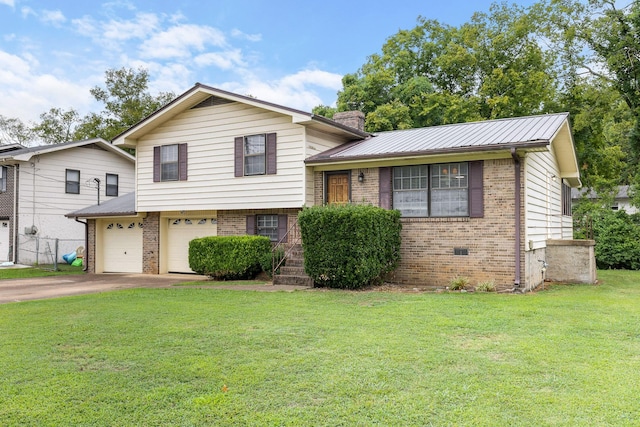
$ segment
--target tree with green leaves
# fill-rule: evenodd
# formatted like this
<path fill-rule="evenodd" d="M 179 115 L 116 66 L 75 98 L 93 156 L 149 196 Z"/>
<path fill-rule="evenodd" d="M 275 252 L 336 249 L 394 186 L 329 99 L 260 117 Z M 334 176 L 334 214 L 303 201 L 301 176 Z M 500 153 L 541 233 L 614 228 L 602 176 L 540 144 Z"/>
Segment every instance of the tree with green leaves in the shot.
<path fill-rule="evenodd" d="M 337 106 L 339 111 L 358 109 L 365 113 L 367 131 L 398 129 L 540 113 L 553 110 L 556 104 L 556 74 L 554 53 L 546 51 L 538 43 L 538 28 L 526 9 L 515 5 L 493 4 L 489 14 L 476 13 L 470 22 L 454 28 L 420 16 L 417 26 L 410 30 L 402 30 L 387 40 L 380 54 L 371 55 L 363 66 L 356 73 L 344 75 L 343 90 L 339 92 Z"/>
<path fill-rule="evenodd" d="M 135 124 L 167 103 L 176 96 L 170 92 L 162 92 L 157 95 L 153 95 L 148 92 L 149 74 L 147 70 L 140 68 L 136 70 L 129 68 L 107 70 L 105 74 L 105 87 L 93 87 L 90 92 L 96 100 L 105 105 L 101 113 L 91 113 L 83 118 L 83 123 L 76 129 L 76 137 L 85 138 L 100 137 L 109 140 Z"/>

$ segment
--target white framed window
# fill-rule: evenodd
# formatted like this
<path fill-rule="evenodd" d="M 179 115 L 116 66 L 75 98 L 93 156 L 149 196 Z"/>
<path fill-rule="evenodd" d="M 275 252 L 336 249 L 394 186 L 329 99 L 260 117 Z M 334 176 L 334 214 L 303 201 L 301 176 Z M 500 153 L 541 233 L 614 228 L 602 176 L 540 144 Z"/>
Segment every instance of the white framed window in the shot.
<path fill-rule="evenodd" d="M 80 194 L 80 171 L 78 170 L 66 169 L 65 174 L 65 192 L 69 194 Z"/>
<path fill-rule="evenodd" d="M 442 164 L 401 166 L 393 168 L 393 208 L 400 210 L 403 217 L 460 217 L 469 216 L 469 166 L 467 162 L 443 163 Z"/>
<path fill-rule="evenodd" d="M 256 219 L 257 225 L 256 230 L 258 235 L 269 237 L 273 241 L 278 241 L 278 215 L 266 214 L 268 215 L 257 215 Z"/>
<path fill-rule="evenodd" d="M 111 174 L 107 173 L 106 176 L 106 186 L 105 190 L 106 192 L 106 196 L 113 196 L 117 197 L 118 195 L 118 182 L 119 178 L 117 174 Z"/>
<path fill-rule="evenodd" d="M 177 143 L 172 145 L 165 145 L 160 147 L 160 169 L 161 181 L 177 181 L 179 177 L 178 172 L 178 147 Z"/>
<path fill-rule="evenodd" d="M 5 166 L 0 166 L 0 192 L 6 192 L 7 190 L 7 167 Z"/>
<path fill-rule="evenodd" d="M 393 179 L 393 204 L 394 208 L 400 210 L 403 216 L 410 217 L 424 217 L 428 216 L 428 166 L 423 165 L 417 166 L 404 166 L 394 168 Z"/>
<path fill-rule="evenodd" d="M 257 135 L 244 136 L 244 175 L 261 175 L 266 173 L 266 163 L 265 159 L 266 149 L 266 134 L 261 134 Z"/>
<path fill-rule="evenodd" d="M 467 163 L 446 163 L 446 164 L 431 165 L 431 216 L 438 217 L 457 217 L 468 216 L 469 212 L 468 206 L 469 206 L 468 200 L 469 196 L 468 189 L 469 176 Z"/>

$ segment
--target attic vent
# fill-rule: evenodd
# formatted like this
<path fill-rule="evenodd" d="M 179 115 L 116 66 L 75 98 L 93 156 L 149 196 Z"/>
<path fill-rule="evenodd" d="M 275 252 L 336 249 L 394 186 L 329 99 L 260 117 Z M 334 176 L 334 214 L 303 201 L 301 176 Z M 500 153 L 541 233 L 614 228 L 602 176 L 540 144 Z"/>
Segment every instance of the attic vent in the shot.
<path fill-rule="evenodd" d="M 233 101 L 213 96 L 211 96 L 198 104 L 192 107 L 192 109 L 199 108 L 215 106 L 227 104 L 232 103 Z"/>

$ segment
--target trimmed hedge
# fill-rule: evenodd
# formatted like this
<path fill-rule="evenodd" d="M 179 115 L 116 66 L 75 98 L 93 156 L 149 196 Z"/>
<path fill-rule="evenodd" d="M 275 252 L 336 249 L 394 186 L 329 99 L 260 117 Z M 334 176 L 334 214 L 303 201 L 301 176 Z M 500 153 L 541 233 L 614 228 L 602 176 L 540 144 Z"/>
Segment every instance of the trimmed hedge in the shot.
<path fill-rule="evenodd" d="M 344 289 L 357 289 L 379 280 L 382 275 L 396 268 L 400 257 L 401 227 L 399 211 L 384 209 L 368 205 L 330 205 L 306 208 L 301 211 L 298 218 L 303 243 L 305 272 L 313 279 L 316 285 Z"/>
<path fill-rule="evenodd" d="M 262 271 L 261 260 L 271 256 L 271 243 L 268 237 L 261 236 L 214 236 L 194 239 L 189 242 L 189 266 L 195 273 L 206 275 L 218 280 L 251 279 Z"/>

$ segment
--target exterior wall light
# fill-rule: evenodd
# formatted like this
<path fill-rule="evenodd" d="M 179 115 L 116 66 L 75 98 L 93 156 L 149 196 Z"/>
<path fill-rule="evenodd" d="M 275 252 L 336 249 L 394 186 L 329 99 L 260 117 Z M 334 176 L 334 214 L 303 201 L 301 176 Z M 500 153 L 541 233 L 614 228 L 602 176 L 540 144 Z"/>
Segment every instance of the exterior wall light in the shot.
<path fill-rule="evenodd" d="M 364 182 L 364 173 L 361 171 L 358 176 L 358 180 L 360 183 Z"/>

